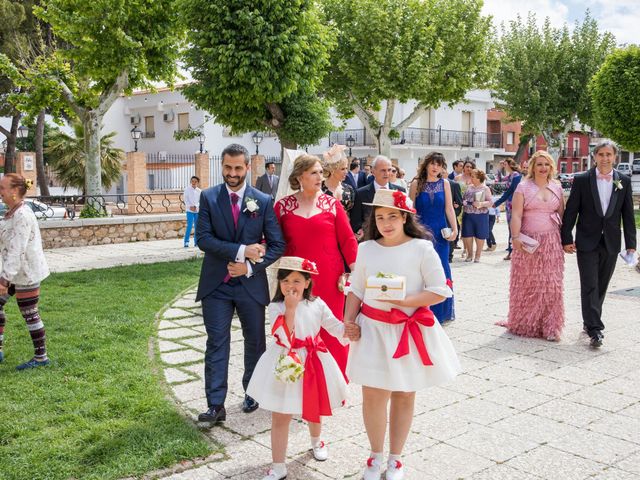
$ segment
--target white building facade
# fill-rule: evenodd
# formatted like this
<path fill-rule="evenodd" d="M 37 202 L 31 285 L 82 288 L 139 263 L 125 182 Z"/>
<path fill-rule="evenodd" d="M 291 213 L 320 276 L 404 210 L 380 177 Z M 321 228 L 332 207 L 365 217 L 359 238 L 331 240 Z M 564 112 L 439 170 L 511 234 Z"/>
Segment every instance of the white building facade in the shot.
<path fill-rule="evenodd" d="M 250 132 L 238 136 L 230 134 L 228 129 L 216 123 L 207 112 L 197 109 L 178 90 L 161 89 L 156 92 L 138 92 L 129 97 L 120 97 L 104 117 L 104 133 L 115 131 L 114 144 L 127 152 L 134 150 L 134 142 L 131 137 L 131 129 L 136 125 L 142 132 L 142 137 L 138 142 L 138 150 L 153 154 L 193 154 L 201 149 L 197 138 L 185 141 L 176 141 L 173 136 L 175 131 L 189 127 L 202 130 L 205 136 L 203 149 L 213 155 L 219 155 L 223 148 L 230 143 L 240 143 L 253 153 L 256 149 Z M 489 90 L 473 90 L 466 95 L 465 101 L 451 106 L 446 105 L 428 111 L 407 128 L 401 137 L 393 140 L 391 156 L 411 175 L 418 164 L 418 159 L 431 151 L 437 150 L 444 154 L 449 164 L 458 159 L 470 158 L 476 161 L 478 167 L 484 169 L 487 162 L 493 160 L 495 155 L 505 155 L 498 134 L 487 134 L 487 111 L 495 106 Z M 372 132 L 365 128 L 356 117 L 346 121 L 344 130 L 336 131 L 316 145 L 308 148 L 309 153 L 319 154 L 335 142 L 346 143 L 346 138 L 353 137 L 356 143 L 352 148 L 352 155 L 361 158 L 378 154 Z M 259 147 L 259 153 L 267 157 L 280 157 L 281 147 L 276 136 L 265 136 Z M 415 101 L 404 104 L 398 104 L 395 109 L 393 124 L 397 124 L 410 114 L 415 105 Z M 334 119 L 334 125 L 340 125 L 340 120 Z M 380 114 L 384 114 L 384 104 Z"/>

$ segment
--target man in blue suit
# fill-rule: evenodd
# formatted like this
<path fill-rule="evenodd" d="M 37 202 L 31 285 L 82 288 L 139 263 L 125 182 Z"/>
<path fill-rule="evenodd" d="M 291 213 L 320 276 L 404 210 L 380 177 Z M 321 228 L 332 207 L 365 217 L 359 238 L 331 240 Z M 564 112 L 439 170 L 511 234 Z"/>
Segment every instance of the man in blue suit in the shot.
<path fill-rule="evenodd" d="M 355 159 L 351 161 L 350 167 L 350 172 L 346 176 L 344 181 L 351 185 L 354 190 L 366 185 L 366 174 L 360 170 L 360 165 L 359 160 Z"/>
<path fill-rule="evenodd" d="M 224 183 L 202 191 L 200 199 L 200 209 L 197 227 L 198 246 L 205 254 L 202 266 L 196 301 L 202 301 L 202 308 L 207 337 L 205 356 L 205 388 L 209 410 L 199 415 L 199 421 L 217 423 L 226 420 L 225 403 L 229 363 L 231 322 L 234 312 L 238 314 L 244 337 L 244 373 L 242 381 L 245 391 L 258 360 L 265 349 L 265 307 L 269 302 L 269 291 L 265 269 L 284 253 L 285 243 L 273 209 L 272 197 L 245 183 L 250 159 L 247 149 L 239 144 L 231 144 L 222 151 L 222 172 Z M 248 413 L 258 409 L 258 403 L 246 394 L 242 406 L 244 412 Z"/>

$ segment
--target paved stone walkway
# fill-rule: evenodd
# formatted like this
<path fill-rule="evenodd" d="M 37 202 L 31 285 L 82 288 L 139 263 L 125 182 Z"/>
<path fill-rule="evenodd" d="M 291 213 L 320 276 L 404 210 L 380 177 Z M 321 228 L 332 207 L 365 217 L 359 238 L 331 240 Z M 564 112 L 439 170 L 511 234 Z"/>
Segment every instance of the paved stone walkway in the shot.
<path fill-rule="evenodd" d="M 634 287 L 640 288 L 640 274 L 621 264 L 617 267 L 604 308 L 607 335 L 602 350 L 591 350 L 582 331 L 579 301 L 579 285 L 575 256 L 567 256 L 565 272 L 565 299 L 567 322 L 563 339 L 558 343 L 514 337 L 493 324 L 507 316 L 509 263 L 503 261 L 504 251 L 484 252 L 481 264 L 466 264 L 457 257 L 453 265 L 458 320 L 445 327 L 463 363 L 464 373 L 449 384 L 418 393 L 414 421 L 404 454 L 408 479 L 450 479 L 499 480 L 570 479 L 623 480 L 640 478 L 640 328 L 640 298 L 614 293 Z M 166 478 L 173 480 L 222 479 L 261 479 L 270 461 L 270 414 L 262 410 L 246 415 L 240 409 L 243 394 L 241 385 L 243 344 L 239 323 L 233 323 L 227 422 L 222 426 L 203 430 L 211 439 L 225 445 L 227 457 Z M 206 337 L 199 304 L 194 302 L 195 290 L 189 290 L 161 314 L 157 343 L 166 379 L 179 406 L 195 421 L 198 412 L 206 410 L 203 380 L 203 355 Z M 349 403 L 325 421 L 323 435 L 331 453 L 328 462 L 315 462 L 309 452 L 307 427 L 299 420 L 292 424 L 288 453 L 288 479 L 309 480 L 350 478 L 357 479 L 369 452 L 361 414 L 361 394 L 358 386 L 351 386 Z M 506 239 L 505 224 L 497 224 L 497 238 Z"/>
<path fill-rule="evenodd" d="M 93 246 L 61 248 L 45 250 L 45 255 L 51 272 L 64 272 L 93 269 L 107 268 L 124 265 L 153 263 L 188 259 L 200 256 L 202 252 L 195 247 L 183 248 L 182 238 L 166 240 L 148 241 Z"/>

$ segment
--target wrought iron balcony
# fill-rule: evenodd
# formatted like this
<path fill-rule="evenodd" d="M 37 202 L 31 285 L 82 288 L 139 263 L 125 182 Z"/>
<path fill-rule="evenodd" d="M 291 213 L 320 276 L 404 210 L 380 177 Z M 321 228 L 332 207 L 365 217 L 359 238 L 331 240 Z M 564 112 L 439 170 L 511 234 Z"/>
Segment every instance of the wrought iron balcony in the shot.
<path fill-rule="evenodd" d="M 447 130 L 440 128 L 434 129 L 412 128 L 407 128 L 401 134 L 399 138 L 392 139 L 392 144 L 397 145 L 420 145 L 486 148 L 502 148 L 502 133 L 496 133 L 476 132 L 475 130 L 467 131 Z M 376 146 L 376 139 L 369 129 L 350 129 L 338 132 L 332 132 L 329 137 L 329 143 L 346 144 L 346 139 L 352 137 L 355 141 L 354 146 Z"/>

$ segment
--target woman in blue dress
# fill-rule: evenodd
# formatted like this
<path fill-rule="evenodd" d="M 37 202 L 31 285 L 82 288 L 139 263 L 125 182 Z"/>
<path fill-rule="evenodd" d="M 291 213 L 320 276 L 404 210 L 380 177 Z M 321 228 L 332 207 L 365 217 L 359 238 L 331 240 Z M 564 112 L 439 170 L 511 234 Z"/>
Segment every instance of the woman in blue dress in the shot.
<path fill-rule="evenodd" d="M 457 228 L 449 180 L 442 178 L 448 169 L 444 156 L 438 152 L 431 152 L 424 159 L 410 188 L 410 197 L 413 201 L 421 223 L 433 233 L 433 243 L 444 270 L 448 285 L 453 290 L 449 257 L 450 242 L 457 238 Z M 455 319 L 454 297 L 449 297 L 443 302 L 430 307 L 435 316 L 441 323 Z"/>

